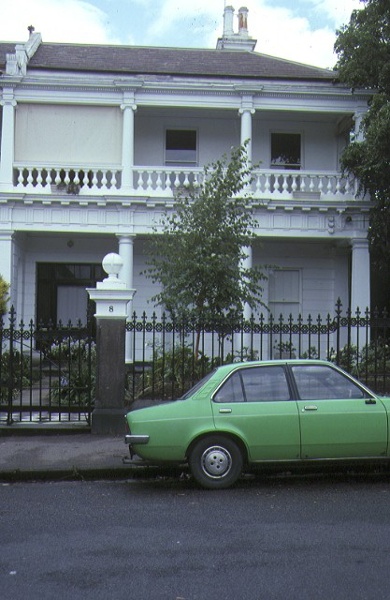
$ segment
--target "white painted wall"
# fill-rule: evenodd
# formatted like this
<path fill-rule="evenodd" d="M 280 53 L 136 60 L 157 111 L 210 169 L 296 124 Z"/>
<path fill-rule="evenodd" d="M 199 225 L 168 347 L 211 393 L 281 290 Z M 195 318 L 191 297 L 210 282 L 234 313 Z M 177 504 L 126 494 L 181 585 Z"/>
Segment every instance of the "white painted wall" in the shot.
<path fill-rule="evenodd" d="M 290 269 L 297 268 L 301 270 L 301 296 L 303 300 L 301 309 L 303 318 L 307 318 L 309 314 L 315 319 L 319 314 L 324 318 L 334 308 L 339 296 L 346 307 L 348 303 L 348 268 L 349 252 L 348 248 L 337 247 L 334 243 L 321 242 L 317 243 L 281 242 L 271 242 L 265 241 L 260 249 L 254 247 L 254 264 L 260 265 L 264 264 L 273 265 L 277 267 Z M 268 285 L 266 281 L 264 299 L 268 303 Z"/>
<path fill-rule="evenodd" d="M 164 166 L 165 133 L 166 129 L 180 128 L 185 129 L 195 129 L 198 133 L 198 163 L 202 166 L 219 158 L 223 154 L 230 151 L 230 147 L 240 145 L 240 120 L 238 114 L 232 111 L 212 114 L 208 111 L 204 111 L 205 115 L 182 117 L 177 112 L 156 114 L 150 113 L 146 114 L 144 110 L 135 116 L 135 164 L 146 166 Z"/>
<path fill-rule="evenodd" d="M 76 163 L 95 164 L 119 164 L 122 144 L 121 115 L 119 109 L 89 106 L 45 106 L 21 105 L 16 112 L 16 160 L 29 162 L 64 163 L 72 164 Z M 135 115 L 135 164 L 143 166 L 164 166 L 165 130 L 173 128 L 196 129 L 198 133 L 198 164 L 202 166 L 215 160 L 240 143 L 241 120 L 237 110 L 191 111 L 140 109 Z M 306 116 L 285 112 L 278 114 L 258 111 L 253 117 L 253 162 L 261 162 L 260 168 L 269 168 L 271 132 L 293 132 L 302 134 L 302 169 L 336 170 L 341 141 L 336 133 L 336 122 L 331 118 L 318 115 Z"/>
<path fill-rule="evenodd" d="M 339 141 L 336 132 L 336 123 L 329 120 L 313 119 L 309 120 L 296 118 L 291 120 L 285 117 L 267 119 L 265 114 L 259 119 L 256 114 L 253 124 L 253 163 L 260 161 L 259 169 L 269 169 L 271 159 L 271 133 L 296 133 L 301 134 L 302 152 L 301 157 L 302 163 L 301 168 L 305 170 L 316 169 L 322 171 L 333 171 L 338 169 L 338 160 L 339 152 L 338 147 Z"/>

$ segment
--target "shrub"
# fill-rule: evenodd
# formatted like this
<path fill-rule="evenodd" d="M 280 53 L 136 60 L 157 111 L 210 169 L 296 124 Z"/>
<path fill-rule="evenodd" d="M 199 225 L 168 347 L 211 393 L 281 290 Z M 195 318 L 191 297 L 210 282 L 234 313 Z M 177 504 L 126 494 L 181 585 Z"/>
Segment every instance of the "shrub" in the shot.
<path fill-rule="evenodd" d="M 158 398 L 162 400 L 169 398 L 178 398 L 211 370 L 212 366 L 210 359 L 206 356 L 199 353 L 196 359 L 193 349 L 187 346 L 176 346 L 169 351 L 159 348 L 154 351 L 153 358 L 151 365 L 138 374 L 132 373 L 128 376 L 127 386 L 130 395 L 132 399 L 143 398 Z"/>
<path fill-rule="evenodd" d="M 81 340 L 71 343 L 56 343 L 51 346 L 47 354 L 47 358 L 56 364 L 58 371 L 58 379 L 52 391 L 53 397 L 61 403 L 65 403 L 80 406 L 85 406 L 90 404 L 90 400 L 95 398 L 96 380 L 96 344 L 88 340 Z"/>
<path fill-rule="evenodd" d="M 9 295 L 8 294 L 10 286 L 4 279 L 0 274 L 0 316 L 6 314 L 7 310 L 7 304 L 9 299 Z"/>
<path fill-rule="evenodd" d="M 0 366 L 0 403 L 4 405 L 9 403 L 9 394 L 11 389 L 12 398 L 15 398 L 20 390 L 30 385 L 30 363 L 29 358 L 17 351 L 12 353 L 12 359 L 9 351 L 4 351 L 1 353 Z"/>

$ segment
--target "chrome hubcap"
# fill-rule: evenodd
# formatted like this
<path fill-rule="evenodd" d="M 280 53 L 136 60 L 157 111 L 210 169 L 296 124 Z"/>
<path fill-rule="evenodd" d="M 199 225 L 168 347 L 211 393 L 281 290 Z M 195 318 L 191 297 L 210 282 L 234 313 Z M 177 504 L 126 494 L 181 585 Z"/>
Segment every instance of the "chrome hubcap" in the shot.
<path fill-rule="evenodd" d="M 229 472 L 232 466 L 232 459 L 230 454 L 226 448 L 218 446 L 214 446 L 206 449 L 204 452 L 201 459 L 201 465 L 204 472 L 208 477 L 219 478 L 226 476 Z"/>

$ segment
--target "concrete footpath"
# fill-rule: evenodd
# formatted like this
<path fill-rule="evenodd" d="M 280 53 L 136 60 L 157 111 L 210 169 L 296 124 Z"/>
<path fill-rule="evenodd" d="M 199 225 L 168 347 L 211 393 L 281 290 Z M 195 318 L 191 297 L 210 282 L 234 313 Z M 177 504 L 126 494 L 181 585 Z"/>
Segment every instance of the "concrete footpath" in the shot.
<path fill-rule="evenodd" d="M 146 466 L 139 460 L 130 461 L 128 448 L 124 442 L 124 436 L 106 436 L 94 435 L 88 432 L 76 433 L 67 433 L 33 434 L 3 435 L 4 431 L 0 431 L 0 481 L 77 479 L 141 477 L 156 474 L 156 468 Z"/>

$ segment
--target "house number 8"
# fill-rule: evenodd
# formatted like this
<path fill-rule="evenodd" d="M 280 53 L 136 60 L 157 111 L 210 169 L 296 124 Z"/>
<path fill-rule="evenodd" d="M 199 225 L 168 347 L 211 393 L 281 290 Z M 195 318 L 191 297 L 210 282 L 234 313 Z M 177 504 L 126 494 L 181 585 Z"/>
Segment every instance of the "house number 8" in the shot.
<path fill-rule="evenodd" d="M 109 307 L 109 311 L 110 313 L 114 312 L 114 308 L 113 305 L 110 305 Z"/>

